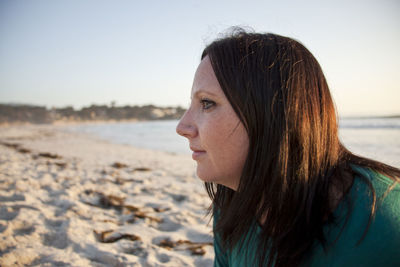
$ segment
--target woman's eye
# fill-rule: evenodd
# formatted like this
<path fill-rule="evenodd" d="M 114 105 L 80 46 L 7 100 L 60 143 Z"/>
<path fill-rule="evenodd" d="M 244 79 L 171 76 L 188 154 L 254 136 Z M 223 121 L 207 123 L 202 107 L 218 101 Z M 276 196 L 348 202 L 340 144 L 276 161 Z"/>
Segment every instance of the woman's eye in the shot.
<path fill-rule="evenodd" d="M 201 103 L 203 110 L 207 110 L 214 106 L 215 104 L 216 103 L 212 101 L 207 99 L 203 99 L 202 98 Z"/>

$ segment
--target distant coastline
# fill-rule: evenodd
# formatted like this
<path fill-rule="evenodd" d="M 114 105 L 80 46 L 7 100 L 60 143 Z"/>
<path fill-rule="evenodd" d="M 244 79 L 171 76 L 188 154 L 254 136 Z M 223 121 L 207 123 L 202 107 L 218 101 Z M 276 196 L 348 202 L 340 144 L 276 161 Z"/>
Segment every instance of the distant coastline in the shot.
<path fill-rule="evenodd" d="M 60 124 L 95 123 L 108 123 L 129 122 L 140 121 L 163 120 L 176 120 L 182 117 L 186 109 L 179 107 L 158 107 L 154 105 L 132 106 L 127 105 L 123 106 L 107 105 L 92 105 L 79 109 L 75 109 L 71 106 L 56 108 L 54 107 L 49 109 L 43 106 L 24 104 L 0 104 L 0 126 L 8 125 L 29 124 Z M 353 116 L 340 116 L 340 119 L 400 119 L 400 114 L 392 115 L 368 116 L 363 115 Z"/>
<path fill-rule="evenodd" d="M 358 116 L 340 116 L 340 119 L 398 119 L 400 118 L 400 114 L 396 114 L 398 115 L 389 115 L 367 116 L 363 115 L 365 116 L 360 115 Z"/>
<path fill-rule="evenodd" d="M 178 119 L 184 114 L 185 110 L 181 107 L 159 107 L 152 105 L 137 106 L 93 105 L 76 110 L 71 106 L 60 108 L 54 108 L 48 109 L 42 106 L 11 104 L 0 104 L 0 125 L 33 124 L 58 124 L 81 123 L 112 122 L 125 122 L 138 121 L 161 120 L 171 120 Z"/>

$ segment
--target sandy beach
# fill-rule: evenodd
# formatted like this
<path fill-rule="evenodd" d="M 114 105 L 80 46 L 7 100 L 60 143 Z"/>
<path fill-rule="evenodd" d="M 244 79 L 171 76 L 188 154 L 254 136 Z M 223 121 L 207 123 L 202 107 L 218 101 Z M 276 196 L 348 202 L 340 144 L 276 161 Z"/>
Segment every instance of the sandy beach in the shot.
<path fill-rule="evenodd" d="M 195 164 L 189 156 L 136 148 L 131 146 L 114 144 L 88 135 L 69 132 L 61 125 L 25 125 L 0 127 L 0 266 L 201 266 L 212 266 L 213 258 L 211 223 L 206 215 L 206 210 L 210 203 L 200 180 L 195 177 Z"/>

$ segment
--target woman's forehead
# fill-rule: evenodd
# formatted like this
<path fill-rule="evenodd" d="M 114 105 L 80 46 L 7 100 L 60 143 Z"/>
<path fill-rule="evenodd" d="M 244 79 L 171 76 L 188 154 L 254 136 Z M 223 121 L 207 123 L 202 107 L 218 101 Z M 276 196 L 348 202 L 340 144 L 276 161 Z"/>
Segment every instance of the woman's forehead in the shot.
<path fill-rule="evenodd" d="M 219 96 L 222 91 L 219 84 L 216 76 L 212 67 L 211 62 L 207 55 L 200 63 L 195 74 L 192 89 L 192 97 L 197 95 L 201 93 L 206 93 L 212 95 Z"/>

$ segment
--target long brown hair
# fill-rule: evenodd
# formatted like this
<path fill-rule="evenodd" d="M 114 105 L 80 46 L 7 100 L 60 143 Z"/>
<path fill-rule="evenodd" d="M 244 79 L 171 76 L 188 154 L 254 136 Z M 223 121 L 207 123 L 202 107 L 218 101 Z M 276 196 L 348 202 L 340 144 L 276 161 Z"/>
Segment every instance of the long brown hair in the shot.
<path fill-rule="evenodd" d="M 236 245 L 247 246 L 239 241 L 244 236 L 254 230 L 254 223 L 259 221 L 262 230 L 257 245 L 258 250 L 256 262 L 261 266 L 265 263 L 269 266 L 289 266 L 298 265 L 310 251 L 315 239 L 325 245 L 323 226 L 334 221 L 331 203 L 333 186 L 344 197 L 351 184 L 354 173 L 349 164 L 365 166 L 392 177 L 395 182 L 400 175 L 400 170 L 382 163 L 354 155 L 343 146 L 339 140 L 335 107 L 325 78 L 318 62 L 304 46 L 295 40 L 274 34 L 247 33 L 238 28 L 229 35 L 213 42 L 204 49 L 202 57 L 209 56 L 214 71 L 221 87 L 236 113 L 246 128 L 249 138 L 249 150 L 238 188 L 236 192 L 224 186 L 206 182 L 206 189 L 212 201 L 213 214 L 218 213 L 218 220 L 216 228 L 226 249 L 233 249 Z M 370 182 L 366 180 L 372 192 L 373 203 L 370 219 L 373 218 L 376 201 L 375 193 Z M 351 180 L 345 178 L 350 174 Z"/>

